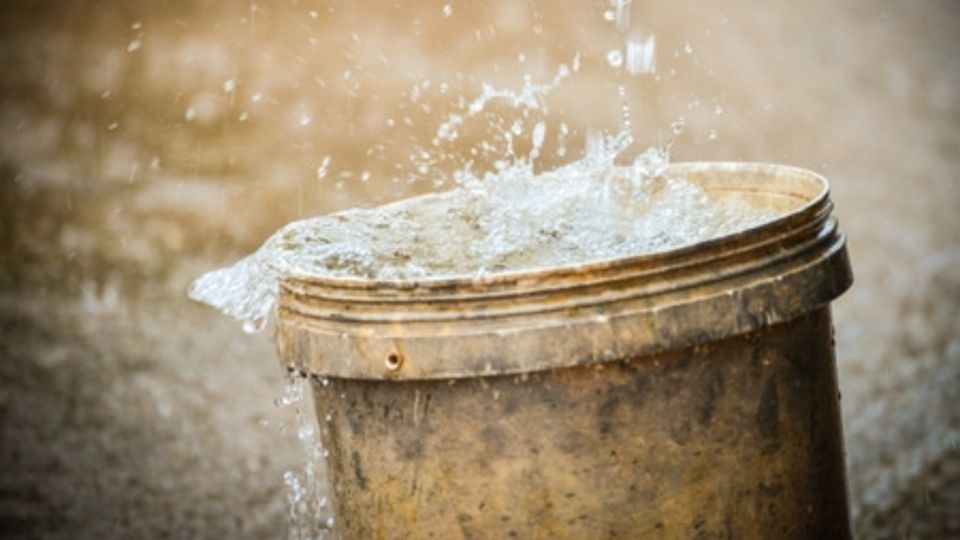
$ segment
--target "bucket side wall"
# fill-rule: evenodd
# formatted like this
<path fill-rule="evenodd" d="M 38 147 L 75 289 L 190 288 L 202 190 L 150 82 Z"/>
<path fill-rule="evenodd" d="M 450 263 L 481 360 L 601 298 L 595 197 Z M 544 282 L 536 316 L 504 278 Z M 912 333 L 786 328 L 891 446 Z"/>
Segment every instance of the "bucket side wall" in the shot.
<path fill-rule="evenodd" d="M 318 414 L 322 421 L 323 441 L 330 453 L 329 464 L 340 535 L 344 538 L 632 538 L 645 535 L 676 537 L 840 537 L 849 536 L 843 450 L 829 308 L 823 307 L 805 316 L 749 334 L 665 354 L 597 365 L 559 369 L 514 376 L 498 376 L 446 381 L 388 381 L 331 379 L 329 385 L 313 384 Z"/>

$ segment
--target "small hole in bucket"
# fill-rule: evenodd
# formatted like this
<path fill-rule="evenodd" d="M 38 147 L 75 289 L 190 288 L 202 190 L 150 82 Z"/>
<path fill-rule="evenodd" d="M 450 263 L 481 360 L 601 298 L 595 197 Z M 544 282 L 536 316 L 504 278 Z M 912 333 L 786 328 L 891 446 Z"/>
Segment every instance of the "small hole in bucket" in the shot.
<path fill-rule="evenodd" d="M 385 362 L 386 367 L 391 370 L 398 370 L 402 363 L 402 359 L 397 353 L 393 352 L 388 355 Z"/>

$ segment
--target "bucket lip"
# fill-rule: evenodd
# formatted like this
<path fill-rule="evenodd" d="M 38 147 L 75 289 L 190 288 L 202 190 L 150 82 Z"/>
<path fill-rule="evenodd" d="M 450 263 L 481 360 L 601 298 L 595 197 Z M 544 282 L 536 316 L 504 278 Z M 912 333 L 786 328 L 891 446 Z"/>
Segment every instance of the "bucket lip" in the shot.
<path fill-rule="evenodd" d="M 288 273 L 280 281 L 281 286 L 295 283 L 313 287 L 333 289 L 376 292 L 385 291 L 405 291 L 468 290 L 481 291 L 486 288 L 521 283 L 540 283 L 552 278 L 583 274 L 614 271 L 642 265 L 651 265 L 703 251 L 722 245 L 751 238 L 761 229 L 775 230 L 789 225 L 802 215 L 828 202 L 830 195 L 829 181 L 821 174 L 801 167 L 764 162 L 722 162 L 678 162 L 670 165 L 665 174 L 677 173 L 684 174 L 715 171 L 802 177 L 820 183 L 820 189 L 815 196 L 797 196 L 808 200 L 800 206 L 756 225 L 734 232 L 673 248 L 627 256 L 596 259 L 553 266 L 524 268 L 492 272 L 481 276 L 473 274 L 460 274 L 408 279 L 374 279 L 353 277 L 329 276 L 298 271 L 294 268 L 287 269 Z M 443 193 L 429 193 L 415 198 L 396 201 L 392 205 L 419 198 L 434 197 Z"/>
<path fill-rule="evenodd" d="M 468 277 L 402 281 L 326 278 L 287 279 L 280 283 L 276 339 L 280 360 L 291 369 L 327 377 L 381 380 L 453 379 L 524 373 L 577 366 L 594 365 L 659 353 L 737 336 L 789 321 L 832 302 L 853 283 L 844 239 L 832 214 L 828 183 L 823 176 L 800 168 L 762 163 L 691 163 L 673 165 L 671 171 L 693 177 L 714 193 L 754 193 L 773 208 L 787 208 L 777 217 L 745 230 L 671 250 L 581 264 L 492 274 L 480 280 Z M 791 201 L 786 207 L 778 203 L 785 198 Z"/>

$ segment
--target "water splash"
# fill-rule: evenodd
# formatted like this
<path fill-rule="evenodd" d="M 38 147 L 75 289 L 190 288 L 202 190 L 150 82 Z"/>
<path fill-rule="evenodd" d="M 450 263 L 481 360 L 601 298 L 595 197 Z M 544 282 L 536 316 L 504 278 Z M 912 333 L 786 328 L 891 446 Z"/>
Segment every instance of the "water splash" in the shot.
<path fill-rule="evenodd" d="M 646 149 L 627 167 L 615 166 L 616 159 L 633 141 L 626 130 L 612 136 L 595 131 L 588 133 L 585 156 L 557 169 L 535 174 L 533 164 L 545 136 L 546 126 L 540 122 L 532 131 L 533 149 L 528 156 L 500 164 L 496 170 L 477 175 L 468 167 L 454 174 L 455 188 L 443 193 L 377 208 L 348 210 L 288 224 L 268 239 L 259 251 L 228 268 L 206 274 L 191 286 L 190 297 L 209 304 L 242 321 L 250 331 L 262 329 L 276 304 L 278 281 L 286 276 L 321 276 L 383 280 L 416 280 L 568 265 L 666 250 L 747 228 L 771 217 L 742 204 L 712 200 L 704 191 L 681 176 L 666 176 L 672 137 L 662 146 Z M 675 131 L 682 130 L 682 123 L 676 122 Z"/>
<path fill-rule="evenodd" d="M 605 18 L 610 21 L 615 22 L 617 29 L 621 32 L 626 31 L 630 26 L 630 8 L 633 0 L 610 0 L 612 10 L 610 10 L 605 14 Z"/>
<path fill-rule="evenodd" d="M 534 172 L 547 135 L 547 123 L 542 120 L 525 129 L 528 111 L 539 111 L 546 117 L 546 96 L 580 67 L 580 56 L 576 55 L 570 65 L 560 64 L 552 80 L 536 85 L 529 76 L 518 91 L 485 85 L 473 101 L 458 100 L 459 112 L 450 114 L 435 132 L 434 145 L 457 140 L 459 127 L 496 101 L 525 114 L 504 125 L 499 136 L 507 146 L 491 171 L 475 173 L 469 161 L 453 175 L 453 190 L 420 199 L 371 209 L 353 209 L 289 224 L 271 236 L 257 252 L 228 268 L 202 275 L 190 288 L 190 298 L 212 305 L 243 322 L 244 331 L 255 332 L 266 327 L 277 300 L 278 282 L 286 276 L 317 276 L 386 280 L 420 280 L 577 264 L 669 249 L 740 230 L 768 218 L 739 204 L 711 201 L 707 194 L 681 177 L 665 178 L 672 146 L 686 125 L 683 116 L 671 123 L 671 134 L 662 145 L 644 150 L 626 167 L 614 163 L 635 142 L 625 86 L 620 85 L 621 127 L 615 135 L 589 130 L 583 156 L 551 171 Z M 655 39 L 650 36 L 626 48 L 629 73 L 654 71 Z M 422 148 L 409 155 L 421 174 L 429 174 L 435 158 Z M 618 23 L 628 17 L 629 1 L 613 0 L 613 18 Z M 514 142 L 529 137 L 530 151 L 525 155 L 515 155 Z M 566 155 L 567 127 L 560 124 L 558 155 Z M 323 157 L 316 173 L 320 181 L 327 175 L 331 157 Z M 430 83 L 426 80 L 411 89 L 411 100 L 415 102 Z M 622 57 L 610 60 L 613 65 L 624 62 Z M 484 140 L 480 146 L 495 147 Z"/>
<path fill-rule="evenodd" d="M 319 165 L 316 170 L 316 176 L 318 180 L 323 180 L 327 175 L 329 171 L 329 167 L 331 160 L 331 156 L 325 156 L 321 161 Z"/>
<path fill-rule="evenodd" d="M 580 65 L 580 57 L 578 53 L 570 64 L 562 64 L 558 67 L 553 79 L 545 83 L 535 84 L 529 76 L 524 78 L 523 86 L 518 90 L 506 88 L 497 88 L 487 83 L 482 83 L 481 94 L 468 104 L 461 105 L 462 113 L 453 113 L 448 116 L 447 120 L 438 127 L 434 143 L 439 145 L 439 141 L 453 141 L 458 137 L 457 127 L 464 123 L 466 119 L 474 117 L 483 112 L 490 103 L 498 101 L 513 109 L 524 110 L 539 110 L 546 113 L 547 109 L 545 98 L 551 92 L 573 73 L 578 72 Z"/>

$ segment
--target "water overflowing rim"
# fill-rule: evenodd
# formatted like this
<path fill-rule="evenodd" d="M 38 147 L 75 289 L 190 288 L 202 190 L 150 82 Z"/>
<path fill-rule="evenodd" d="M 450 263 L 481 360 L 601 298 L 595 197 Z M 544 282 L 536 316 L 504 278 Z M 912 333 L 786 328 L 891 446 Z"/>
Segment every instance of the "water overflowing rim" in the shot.
<path fill-rule="evenodd" d="M 298 272 L 295 268 L 282 279 L 281 286 L 294 289 L 303 287 L 374 292 L 377 301 L 388 300 L 392 293 L 407 294 L 413 291 L 421 293 L 443 290 L 463 291 L 460 296 L 470 290 L 482 293 L 499 287 L 528 283 L 545 283 L 566 277 L 600 273 L 606 274 L 639 266 L 657 266 L 663 272 L 674 265 L 664 264 L 677 259 L 689 261 L 688 256 L 710 251 L 714 248 L 723 245 L 729 248 L 742 244 L 756 245 L 754 239 L 757 232 L 762 230 L 773 231 L 784 228 L 792 229 L 801 222 L 818 221 L 830 214 L 832 206 L 829 202 L 829 183 L 824 176 L 804 168 L 763 162 L 686 162 L 671 164 L 665 174 L 686 174 L 711 171 L 740 172 L 753 175 L 764 174 L 781 177 L 787 174 L 816 181 L 822 188 L 813 198 L 803 194 L 793 194 L 799 199 L 809 199 L 802 206 L 754 226 L 729 234 L 719 236 L 684 246 L 630 256 L 598 259 L 549 267 L 536 267 L 492 272 L 481 276 L 466 274 L 424 278 L 387 280 L 349 277 L 335 277 Z M 433 193 L 398 201 L 387 206 L 407 204 L 411 201 L 439 195 Z M 800 217 L 811 213 L 816 214 L 809 220 Z"/>

